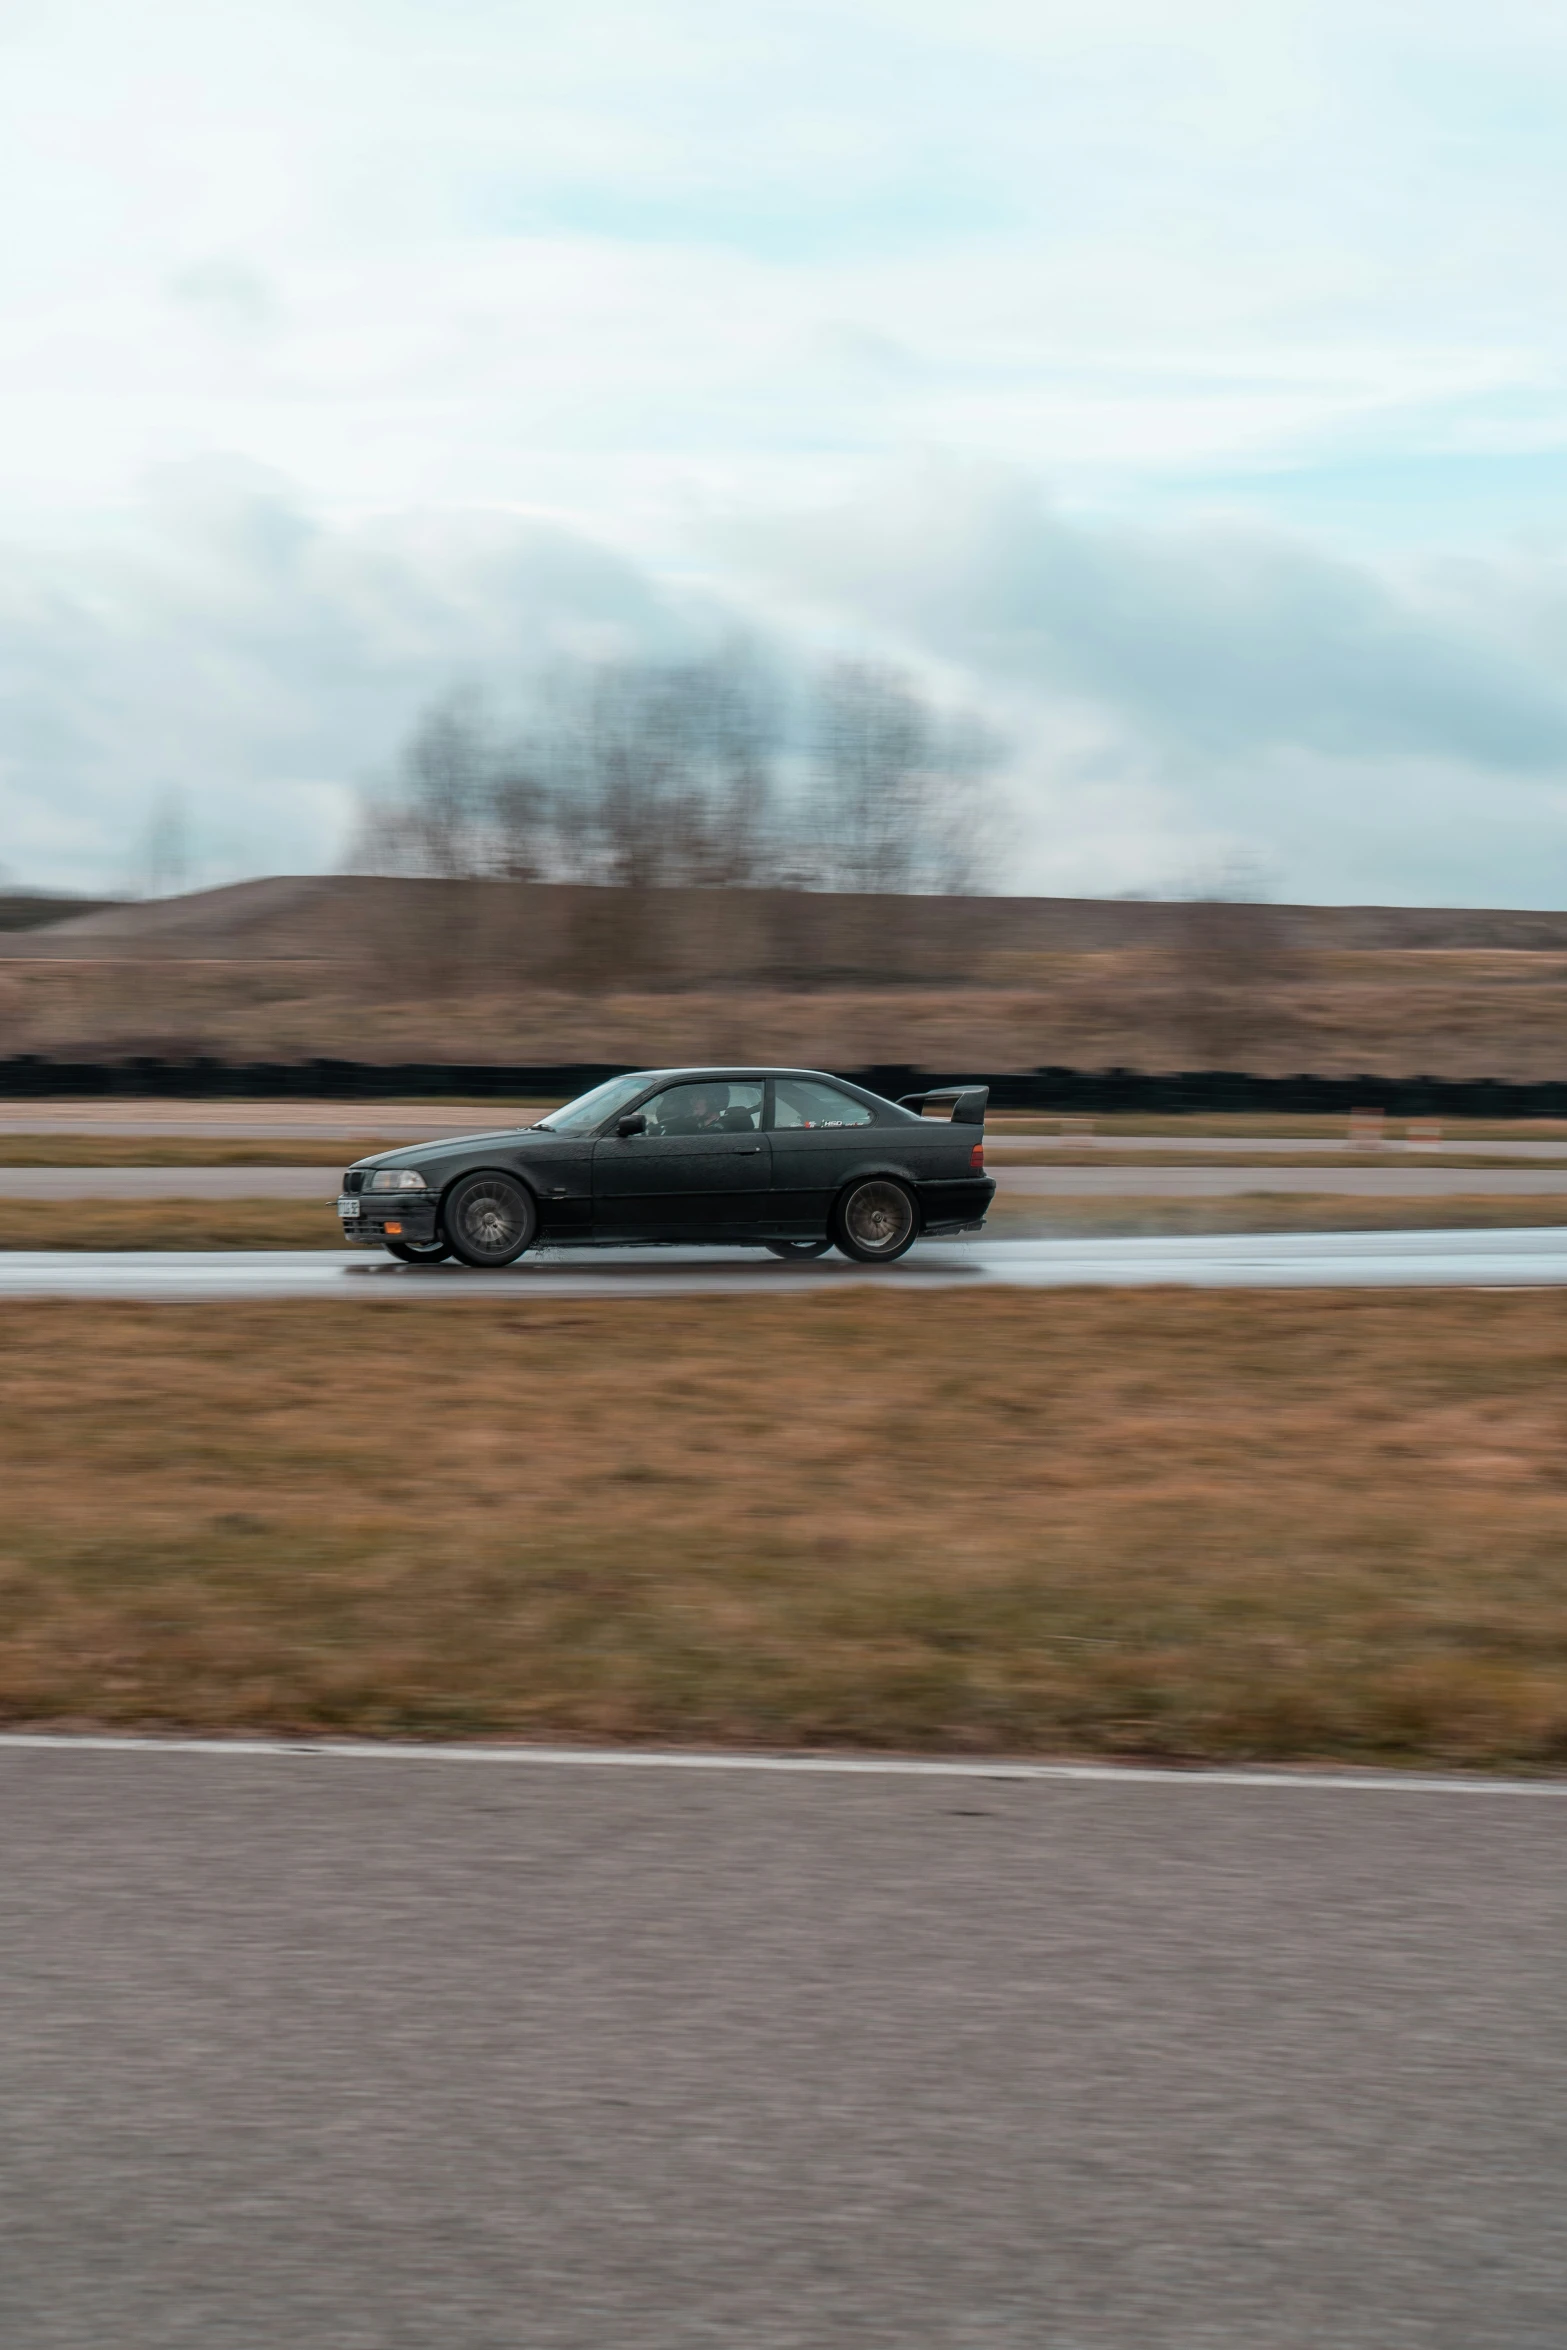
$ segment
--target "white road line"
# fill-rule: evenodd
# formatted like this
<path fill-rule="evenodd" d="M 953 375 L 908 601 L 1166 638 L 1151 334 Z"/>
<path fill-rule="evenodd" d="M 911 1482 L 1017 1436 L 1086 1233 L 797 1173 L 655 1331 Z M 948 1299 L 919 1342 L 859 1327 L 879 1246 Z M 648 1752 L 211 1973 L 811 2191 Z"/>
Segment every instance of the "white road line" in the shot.
<path fill-rule="evenodd" d="M 111 1754 L 145 1759 L 158 1756 L 462 1763 L 557 1768 L 664 1769 L 762 1774 L 911 1777 L 1105 1784 L 1138 1784 L 1372 1793 L 1567 1796 L 1567 1778 L 1534 1780 L 1351 1770 L 1174 1768 L 1106 1763 L 1033 1762 L 1002 1757 L 989 1760 L 887 1756 L 725 1752 L 652 1748 L 612 1749 L 523 1745 L 443 1745 L 393 1741 L 273 1739 L 0 1732 L 0 1752 L 33 1750 Z"/>

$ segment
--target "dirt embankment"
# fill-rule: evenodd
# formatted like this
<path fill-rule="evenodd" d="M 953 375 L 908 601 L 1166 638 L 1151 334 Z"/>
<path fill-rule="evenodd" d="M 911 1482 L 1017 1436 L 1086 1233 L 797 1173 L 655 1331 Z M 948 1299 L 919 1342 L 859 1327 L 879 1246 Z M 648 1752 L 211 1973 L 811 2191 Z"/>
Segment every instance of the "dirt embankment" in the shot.
<path fill-rule="evenodd" d="M 840 1064 L 1206 1068 L 1531 1079 L 1561 1076 L 1567 991 L 1567 916 L 1409 909 L 1206 907 L 1097 901 L 829 898 L 770 891 L 628 891 L 308 878 L 251 884 L 158 905 L 122 907 L 0 939 L 0 1052 L 86 1058 L 207 1053 L 220 1058 L 659 1062 L 736 1057 Z"/>

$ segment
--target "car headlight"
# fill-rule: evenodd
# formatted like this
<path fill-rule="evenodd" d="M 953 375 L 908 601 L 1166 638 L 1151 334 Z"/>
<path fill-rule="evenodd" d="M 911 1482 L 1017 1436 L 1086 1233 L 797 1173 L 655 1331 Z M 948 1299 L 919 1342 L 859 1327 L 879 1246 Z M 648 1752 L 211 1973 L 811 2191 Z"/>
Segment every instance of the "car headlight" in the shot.
<path fill-rule="evenodd" d="M 370 1180 L 369 1189 L 376 1191 L 403 1191 L 427 1189 L 426 1179 L 421 1171 L 402 1169 L 383 1169 L 375 1171 Z"/>

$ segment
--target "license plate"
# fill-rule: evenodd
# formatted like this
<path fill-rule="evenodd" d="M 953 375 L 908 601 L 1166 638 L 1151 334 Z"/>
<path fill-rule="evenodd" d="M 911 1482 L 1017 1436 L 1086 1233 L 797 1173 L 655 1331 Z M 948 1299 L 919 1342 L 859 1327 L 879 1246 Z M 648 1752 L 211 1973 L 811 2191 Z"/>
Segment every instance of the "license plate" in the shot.
<path fill-rule="evenodd" d="M 349 1220 L 360 1217 L 361 1212 L 361 1202 L 357 1198 L 345 1195 L 338 1199 L 337 1211 L 341 1219 Z"/>

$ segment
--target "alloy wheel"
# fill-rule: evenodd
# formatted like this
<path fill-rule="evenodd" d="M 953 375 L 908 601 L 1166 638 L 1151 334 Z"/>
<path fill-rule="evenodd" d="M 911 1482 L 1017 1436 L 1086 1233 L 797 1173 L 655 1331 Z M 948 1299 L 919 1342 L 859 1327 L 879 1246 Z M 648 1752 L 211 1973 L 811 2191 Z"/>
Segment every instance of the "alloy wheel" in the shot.
<path fill-rule="evenodd" d="M 915 1208 L 903 1185 L 887 1179 L 876 1179 L 858 1185 L 846 1200 L 843 1217 L 845 1231 L 857 1254 L 866 1259 L 882 1259 L 901 1254 L 915 1235 Z"/>

